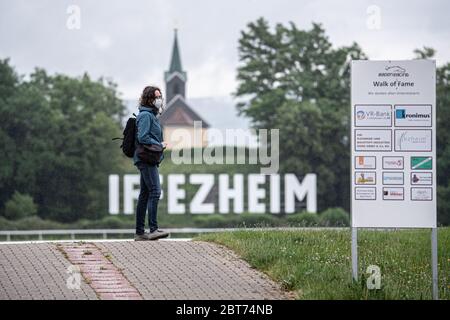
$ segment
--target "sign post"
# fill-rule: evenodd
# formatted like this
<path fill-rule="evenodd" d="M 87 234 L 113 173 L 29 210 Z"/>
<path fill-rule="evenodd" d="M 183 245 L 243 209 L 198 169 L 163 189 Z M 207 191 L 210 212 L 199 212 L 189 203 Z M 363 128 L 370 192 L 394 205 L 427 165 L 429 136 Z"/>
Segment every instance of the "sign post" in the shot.
<path fill-rule="evenodd" d="M 357 232 L 359 228 L 431 228 L 433 298 L 438 299 L 437 243 L 436 214 L 436 114 L 435 61 L 429 60 L 394 61 L 376 61 L 358 60 L 352 61 L 351 70 L 351 196 L 352 258 L 352 271 L 353 279 L 358 280 Z"/>

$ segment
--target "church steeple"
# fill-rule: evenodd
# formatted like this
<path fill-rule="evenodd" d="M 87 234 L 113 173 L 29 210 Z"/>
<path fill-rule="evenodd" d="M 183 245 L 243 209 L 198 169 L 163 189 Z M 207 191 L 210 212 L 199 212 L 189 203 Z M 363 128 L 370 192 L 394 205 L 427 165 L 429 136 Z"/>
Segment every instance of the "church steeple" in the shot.
<path fill-rule="evenodd" d="M 182 72 L 182 68 L 180 55 L 179 50 L 177 33 L 177 29 L 174 30 L 175 33 L 173 46 L 172 51 L 172 56 L 170 66 L 169 73 L 178 72 Z"/>
<path fill-rule="evenodd" d="M 165 72 L 166 92 L 166 100 L 169 104 L 171 100 L 178 95 L 180 95 L 185 99 L 185 86 L 187 79 L 187 74 L 182 69 L 181 59 L 179 47 L 178 42 L 178 33 L 176 28 L 174 31 L 174 39 L 170 64 L 169 71 Z"/>

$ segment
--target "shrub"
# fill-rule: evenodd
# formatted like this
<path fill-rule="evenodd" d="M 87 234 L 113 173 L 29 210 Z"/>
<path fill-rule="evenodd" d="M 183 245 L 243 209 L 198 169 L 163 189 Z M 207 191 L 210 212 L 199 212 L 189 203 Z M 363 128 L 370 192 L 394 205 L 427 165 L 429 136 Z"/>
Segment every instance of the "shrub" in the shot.
<path fill-rule="evenodd" d="M 196 227 L 205 228 L 222 228 L 229 227 L 236 221 L 233 219 L 231 219 L 220 214 L 210 214 L 212 215 L 196 216 L 193 218 L 194 224 Z"/>
<path fill-rule="evenodd" d="M 124 216 L 115 216 L 109 215 L 111 216 L 106 216 L 99 220 L 89 220 L 83 219 L 76 222 L 72 224 L 72 227 L 78 229 L 78 228 L 83 229 L 127 229 L 134 228 L 134 221 Z"/>
<path fill-rule="evenodd" d="M 281 225 L 279 220 L 276 216 L 268 214 L 251 214 L 247 213 L 241 215 L 239 220 L 240 220 L 239 226 L 244 227 L 242 226 L 249 227 L 273 227 Z"/>
<path fill-rule="evenodd" d="M 135 226 L 134 220 L 126 219 L 127 218 L 122 218 L 118 216 L 106 216 L 108 217 L 104 217 L 101 221 L 102 225 L 103 228 L 118 229 L 124 228 L 127 229 L 133 229 Z"/>
<path fill-rule="evenodd" d="M 27 194 L 23 194 L 17 191 L 15 191 L 12 197 L 5 203 L 4 216 L 8 219 L 12 220 L 16 220 L 27 217 L 36 215 L 37 211 L 37 206 L 34 202 L 32 197 Z"/>
<path fill-rule="evenodd" d="M 40 217 L 36 216 L 29 216 L 31 217 L 26 217 L 19 220 L 15 221 L 12 229 L 21 230 L 34 230 L 55 229 L 63 229 L 65 225 L 61 223 L 54 221 L 41 219 Z"/>
<path fill-rule="evenodd" d="M 330 227 L 344 227 L 349 226 L 349 215 L 346 211 L 341 208 L 329 208 L 323 212 L 319 215 L 320 223 L 321 226 Z"/>
<path fill-rule="evenodd" d="M 303 212 L 301 213 L 287 216 L 286 220 L 290 226 L 299 227 L 315 227 L 319 225 L 319 218 L 318 214 L 314 213 Z"/>
<path fill-rule="evenodd" d="M 14 230 L 15 228 L 15 222 L 13 221 L 11 221 L 5 218 L 0 216 L 0 230 Z"/>

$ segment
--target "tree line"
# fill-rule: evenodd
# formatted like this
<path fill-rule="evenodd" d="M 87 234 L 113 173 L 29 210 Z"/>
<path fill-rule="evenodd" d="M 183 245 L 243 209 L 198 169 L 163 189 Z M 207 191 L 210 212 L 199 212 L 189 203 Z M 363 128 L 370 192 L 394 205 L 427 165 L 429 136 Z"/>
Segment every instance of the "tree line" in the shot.
<path fill-rule="evenodd" d="M 357 43 L 340 47 L 333 46 L 320 24 L 313 24 L 310 30 L 300 30 L 293 22 L 287 25 L 277 24 L 272 28 L 265 19 L 261 18 L 248 24 L 246 29 L 241 32 L 238 49 L 240 64 L 237 77 L 239 84 L 234 94 L 240 101 L 237 106 L 239 113 L 250 118 L 254 128 L 280 128 L 280 171 L 302 174 L 314 171 L 318 176 L 318 200 L 319 210 L 331 207 L 342 207 L 349 211 L 350 197 L 350 64 L 352 59 L 369 59 Z M 447 226 L 450 222 L 450 147 L 448 143 L 450 136 L 450 62 L 437 67 L 437 146 L 438 222 Z M 414 51 L 415 58 L 434 58 L 436 52 L 431 48 L 425 47 Z"/>
<path fill-rule="evenodd" d="M 126 159 L 111 138 L 121 135 L 125 107 L 113 82 L 104 79 L 92 80 L 87 73 L 78 78 L 60 74 L 50 75 L 43 69 L 36 69 L 26 78 L 17 74 L 8 59 L 0 60 L 0 142 L 2 149 L 0 156 L 0 215 L 9 218 L 20 217 L 25 212 L 35 213 L 42 218 L 68 222 L 83 218 L 98 219 L 107 214 L 107 178 L 110 173 L 123 173 Z M 356 42 L 348 46 L 334 47 L 320 24 L 313 24 L 309 30 L 300 30 L 294 23 L 278 24 L 271 28 L 264 18 L 250 23 L 241 32 L 238 49 L 240 64 L 237 71 L 238 86 L 233 95 L 241 101 L 237 106 L 239 113 L 250 118 L 254 128 L 280 128 L 280 171 L 303 175 L 312 171 L 318 175 L 318 211 L 333 207 L 341 207 L 349 211 L 350 189 L 349 185 L 350 143 L 350 63 L 352 59 L 368 59 L 366 55 Z M 450 138 L 450 62 L 437 67 L 437 89 L 438 223 L 450 224 L 450 148 L 447 143 Z M 435 50 L 425 47 L 414 51 L 416 58 L 434 58 Z"/>

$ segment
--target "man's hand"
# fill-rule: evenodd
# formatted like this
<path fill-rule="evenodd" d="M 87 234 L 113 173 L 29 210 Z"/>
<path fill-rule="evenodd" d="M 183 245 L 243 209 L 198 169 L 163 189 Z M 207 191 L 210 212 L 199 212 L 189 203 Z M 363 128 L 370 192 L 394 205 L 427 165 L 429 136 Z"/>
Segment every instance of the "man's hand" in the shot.
<path fill-rule="evenodd" d="M 163 141 L 162 144 L 164 149 L 167 148 L 168 144 L 167 143 Z"/>

